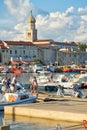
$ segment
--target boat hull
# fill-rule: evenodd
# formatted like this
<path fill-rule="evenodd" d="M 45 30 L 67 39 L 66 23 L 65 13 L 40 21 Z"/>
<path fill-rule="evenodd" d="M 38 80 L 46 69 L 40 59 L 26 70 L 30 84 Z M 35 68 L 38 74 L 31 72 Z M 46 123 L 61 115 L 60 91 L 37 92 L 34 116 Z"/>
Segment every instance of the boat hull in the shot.
<path fill-rule="evenodd" d="M 32 96 L 26 99 L 23 99 L 19 101 L 10 102 L 4 103 L 0 103 L 0 110 L 4 110 L 4 107 L 7 106 L 11 105 L 24 104 L 32 103 L 36 102 L 36 96 Z"/>

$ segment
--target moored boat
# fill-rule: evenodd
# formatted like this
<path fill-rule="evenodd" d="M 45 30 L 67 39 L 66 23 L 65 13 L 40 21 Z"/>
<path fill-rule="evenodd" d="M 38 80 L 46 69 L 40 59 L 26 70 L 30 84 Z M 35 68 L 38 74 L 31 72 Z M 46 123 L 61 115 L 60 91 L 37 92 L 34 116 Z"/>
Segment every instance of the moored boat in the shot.
<path fill-rule="evenodd" d="M 31 103 L 35 102 L 37 98 L 36 95 L 31 95 L 31 93 L 26 91 L 27 92 L 23 91 L 20 91 L 22 92 L 8 93 L 3 94 L 5 95 L 0 94 L 0 110 L 4 110 L 4 106 L 13 105 L 22 104 Z"/>

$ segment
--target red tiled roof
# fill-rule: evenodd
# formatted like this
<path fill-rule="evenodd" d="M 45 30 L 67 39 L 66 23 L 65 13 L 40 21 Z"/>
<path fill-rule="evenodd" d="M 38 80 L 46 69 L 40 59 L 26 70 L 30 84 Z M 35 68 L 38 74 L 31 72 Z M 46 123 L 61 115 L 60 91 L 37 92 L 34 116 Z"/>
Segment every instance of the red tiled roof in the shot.
<path fill-rule="evenodd" d="M 2 41 L 0 39 L 0 46 L 3 45 Z"/>
<path fill-rule="evenodd" d="M 77 46 L 75 42 L 69 42 L 71 43 L 63 42 L 53 42 L 58 45 L 58 44 L 61 45 L 70 45 L 73 46 L 71 45 Z"/>
<path fill-rule="evenodd" d="M 35 40 L 34 42 L 50 42 L 54 40 L 51 39 L 43 39 L 39 40 Z"/>
<path fill-rule="evenodd" d="M 3 45 L 0 45 L 0 48 L 2 49 L 6 49 L 8 48 Z"/>
<path fill-rule="evenodd" d="M 1 41 L 0 39 L 0 48 L 3 49 L 7 49 L 8 47 L 6 46 L 12 45 L 20 45 L 27 46 L 25 45 L 33 46 L 37 46 L 31 42 L 25 41 Z M 6 43 L 8 45 L 5 46 L 4 44 Z"/>
<path fill-rule="evenodd" d="M 41 43 L 37 44 L 38 47 L 47 47 L 51 44 L 43 43 L 39 44 Z"/>
<path fill-rule="evenodd" d="M 35 45 L 31 42 L 25 41 L 4 41 L 9 45 L 32 45 L 30 46 L 34 45 L 33 46 Z"/>

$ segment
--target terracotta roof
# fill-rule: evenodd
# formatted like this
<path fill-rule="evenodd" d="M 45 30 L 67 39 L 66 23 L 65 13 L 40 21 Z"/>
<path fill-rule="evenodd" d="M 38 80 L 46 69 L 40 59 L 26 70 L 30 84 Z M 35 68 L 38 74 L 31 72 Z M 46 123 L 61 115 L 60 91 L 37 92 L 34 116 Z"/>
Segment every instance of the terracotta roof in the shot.
<path fill-rule="evenodd" d="M 31 42 L 25 41 L 3 41 L 5 42 L 9 45 L 29 45 L 33 46 L 35 45 Z"/>
<path fill-rule="evenodd" d="M 25 41 L 1 41 L 0 39 L 0 48 L 3 49 L 8 49 L 9 47 L 9 45 L 17 45 L 30 46 L 37 46 L 31 42 Z"/>
<path fill-rule="evenodd" d="M 0 39 L 0 46 L 3 45 L 2 41 Z"/>
<path fill-rule="evenodd" d="M 66 42 L 53 42 L 58 45 L 58 44 L 61 45 L 68 45 L 73 46 L 71 45 L 76 46 L 77 46 L 75 42 L 68 42 L 70 43 Z"/>
<path fill-rule="evenodd" d="M 0 48 L 2 49 L 6 49 L 8 48 L 3 45 L 0 45 Z"/>
<path fill-rule="evenodd" d="M 54 40 L 50 39 L 43 39 L 39 40 L 35 40 L 34 42 L 52 42 Z"/>
<path fill-rule="evenodd" d="M 40 44 L 40 43 L 36 45 L 39 47 L 48 47 L 49 45 L 50 44 L 44 43 Z"/>

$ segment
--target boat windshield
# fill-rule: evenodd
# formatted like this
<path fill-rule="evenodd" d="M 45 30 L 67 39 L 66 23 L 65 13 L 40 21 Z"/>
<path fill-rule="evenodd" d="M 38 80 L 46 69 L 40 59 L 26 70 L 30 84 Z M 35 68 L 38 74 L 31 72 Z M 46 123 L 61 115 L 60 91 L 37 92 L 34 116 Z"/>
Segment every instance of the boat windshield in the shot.
<path fill-rule="evenodd" d="M 83 78 L 79 78 L 79 80 L 77 82 L 83 83 L 81 82 L 87 82 L 87 77 L 81 77 Z"/>

